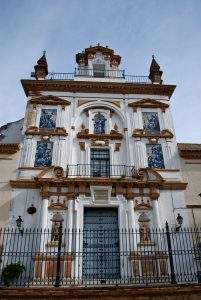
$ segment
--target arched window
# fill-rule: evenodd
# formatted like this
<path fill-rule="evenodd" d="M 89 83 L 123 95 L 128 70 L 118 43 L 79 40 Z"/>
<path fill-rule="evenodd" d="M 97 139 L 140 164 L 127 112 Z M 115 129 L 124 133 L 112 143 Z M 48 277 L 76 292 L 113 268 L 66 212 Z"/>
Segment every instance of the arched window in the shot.
<path fill-rule="evenodd" d="M 95 115 L 94 118 L 94 134 L 101 134 L 105 133 L 105 124 L 106 120 L 104 116 L 100 113 L 99 113 Z"/>

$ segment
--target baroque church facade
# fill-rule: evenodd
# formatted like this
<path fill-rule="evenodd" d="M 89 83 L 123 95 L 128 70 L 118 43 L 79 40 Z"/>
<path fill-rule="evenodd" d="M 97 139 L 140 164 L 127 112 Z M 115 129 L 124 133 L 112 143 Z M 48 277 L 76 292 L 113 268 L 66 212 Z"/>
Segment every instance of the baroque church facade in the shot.
<path fill-rule="evenodd" d="M 18 171 L 16 180 L 10 181 L 13 189 L 10 216 L 10 224 L 14 224 L 16 217 L 20 215 L 23 220 L 23 226 L 28 227 L 38 226 L 44 228 L 51 228 L 52 224 L 51 219 L 58 210 L 63 215 L 65 227 L 73 228 L 84 228 L 87 215 L 96 216 L 110 210 L 115 214 L 118 220 L 116 225 L 120 228 L 139 228 L 139 218 L 142 214 L 150 220 L 149 226 L 163 228 L 167 220 L 171 226 L 175 226 L 178 214 L 182 215 L 184 224 L 188 225 L 188 216 L 184 209 L 185 205 L 184 193 L 186 185 L 181 176 L 179 159 L 169 102 L 176 86 L 164 84 L 161 78 L 162 72 L 154 57 L 151 63 L 149 77 L 128 76 L 119 68 L 121 57 L 111 49 L 99 45 L 87 48 L 81 53 L 76 54 L 77 69 L 74 78 L 71 73 L 67 74 L 48 73 L 48 66 L 45 54 L 39 59 L 32 74 L 35 78 L 21 81 L 27 98 L 27 105 L 23 127 L 23 133 L 24 137 Z M 33 205 L 37 211 L 34 215 L 27 214 L 27 209 Z"/>
<path fill-rule="evenodd" d="M 0 144 L 0 151 L 7 149 L 13 156 L 19 149 L 18 144 L 21 144 L 16 175 L 10 181 L 11 189 L 9 196 L 11 200 L 8 225 L 12 229 L 18 227 L 23 237 L 22 244 L 27 255 L 30 246 L 26 244 L 25 229 L 40 230 L 42 233 L 35 242 L 33 233 L 27 239 L 31 240 L 35 247 L 33 258 L 28 257 L 26 263 L 33 266 L 29 280 L 34 280 L 54 277 L 56 268 L 55 261 L 59 250 L 63 256 L 62 276 L 66 281 L 70 278 L 101 279 L 112 279 L 136 276 L 140 278 L 144 275 L 153 277 L 155 273 L 164 280 L 168 274 L 168 258 L 169 248 L 165 253 L 162 239 L 165 235 L 160 237 L 151 233 L 165 230 L 168 237 L 167 222 L 174 233 L 192 224 L 186 204 L 186 191 L 187 185 L 182 172 L 180 154 L 189 159 L 183 145 L 177 146 L 171 112 L 171 99 L 176 86 L 163 83 L 161 68 L 153 56 L 148 76 L 127 76 L 120 66 L 121 58 L 112 49 L 98 45 L 76 54 L 77 67 L 73 73 L 49 73 L 47 60 L 45 54 L 38 60 L 30 79 L 21 80 L 27 100 L 26 110 L 24 120 L 19 121 L 23 133 L 11 137 L 12 142 L 16 139 L 16 144 L 11 144 L 9 139 L 0 135 L 5 144 Z M 186 270 L 197 270 L 191 256 Z M 172 283 L 175 277 L 170 261 L 171 277 Z M 61 224 L 64 231 L 62 242 L 60 238 Z M 20 244 L 15 244 L 15 253 Z M 181 275 L 184 271 L 184 265 L 180 270 Z M 178 266 L 178 256 L 174 263 Z"/>

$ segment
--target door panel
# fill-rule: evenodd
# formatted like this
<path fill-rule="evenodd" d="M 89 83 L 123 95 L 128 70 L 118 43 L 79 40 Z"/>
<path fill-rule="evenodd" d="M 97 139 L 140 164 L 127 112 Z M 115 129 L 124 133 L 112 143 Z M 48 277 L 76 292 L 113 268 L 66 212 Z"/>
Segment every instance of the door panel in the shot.
<path fill-rule="evenodd" d="M 101 279 L 105 280 L 110 279 L 116 279 L 120 277 L 120 266 L 119 243 L 118 216 L 118 210 L 114 208 L 85 208 L 84 215 L 84 225 L 83 248 L 83 278 L 88 279 Z"/>

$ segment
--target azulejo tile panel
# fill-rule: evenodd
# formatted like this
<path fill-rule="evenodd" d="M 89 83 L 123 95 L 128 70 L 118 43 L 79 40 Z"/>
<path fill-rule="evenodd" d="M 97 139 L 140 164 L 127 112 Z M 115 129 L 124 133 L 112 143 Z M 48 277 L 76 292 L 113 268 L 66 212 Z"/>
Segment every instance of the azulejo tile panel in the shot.
<path fill-rule="evenodd" d="M 39 127 L 41 128 L 48 129 L 50 130 L 55 128 L 56 127 L 56 123 L 57 111 L 56 109 L 42 109 L 41 112 L 40 122 Z"/>
<path fill-rule="evenodd" d="M 143 112 L 142 114 L 144 130 L 147 131 L 156 132 L 160 132 L 160 127 L 159 123 L 158 114 L 157 112 Z"/>
<path fill-rule="evenodd" d="M 39 141 L 38 143 L 37 141 L 37 146 L 35 158 L 35 162 L 34 166 L 36 167 L 41 166 L 51 166 L 52 162 L 53 143 L 54 142 L 49 142 Z"/>
<path fill-rule="evenodd" d="M 104 116 L 100 113 L 99 113 L 95 115 L 94 118 L 94 134 L 100 134 L 105 133 L 105 126 L 106 120 Z"/>
<path fill-rule="evenodd" d="M 162 150 L 162 146 L 159 144 L 154 145 L 150 144 L 148 144 L 146 145 L 147 151 L 148 163 L 148 167 L 153 168 L 165 168 L 163 155 Z"/>

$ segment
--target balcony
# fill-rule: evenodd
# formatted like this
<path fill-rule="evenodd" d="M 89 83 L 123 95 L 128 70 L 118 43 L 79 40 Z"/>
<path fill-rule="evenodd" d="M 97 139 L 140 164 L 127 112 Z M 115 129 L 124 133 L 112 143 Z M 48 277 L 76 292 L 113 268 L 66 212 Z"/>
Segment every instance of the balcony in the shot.
<path fill-rule="evenodd" d="M 152 83 L 148 77 L 149 76 L 144 76 L 126 75 L 124 70 L 102 70 L 104 71 L 99 70 L 89 69 L 85 69 L 75 68 L 75 71 L 70 73 L 59 73 L 51 72 L 47 75 L 45 79 L 50 80 L 59 80 L 68 81 L 77 80 L 80 78 L 86 79 L 89 78 L 111 79 L 120 80 L 123 82 L 131 83 L 144 84 L 150 84 Z M 35 76 L 32 72 L 31 77 L 35 77 Z"/>
<path fill-rule="evenodd" d="M 99 163 L 89 164 L 85 164 L 69 165 L 67 166 L 66 177 L 72 177 L 77 178 L 75 177 L 86 178 L 91 178 L 89 177 L 98 178 L 115 178 L 119 179 L 128 178 L 132 179 L 136 174 L 136 171 L 134 166 L 121 165 L 110 165 L 106 163 L 100 162 Z"/>

